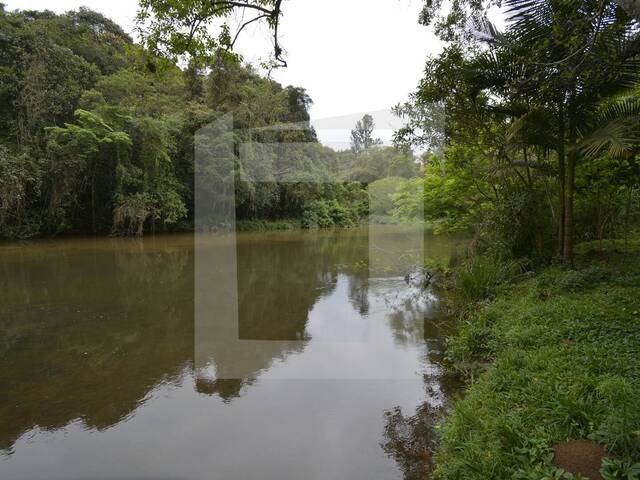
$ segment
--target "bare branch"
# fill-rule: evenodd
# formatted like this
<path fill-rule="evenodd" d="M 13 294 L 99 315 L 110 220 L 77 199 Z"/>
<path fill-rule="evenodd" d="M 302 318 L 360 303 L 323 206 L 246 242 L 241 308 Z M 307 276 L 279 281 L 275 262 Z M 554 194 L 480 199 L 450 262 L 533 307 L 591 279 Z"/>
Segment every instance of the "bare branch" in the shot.
<path fill-rule="evenodd" d="M 230 47 L 232 50 L 239 36 L 243 29 L 252 23 L 264 18 L 268 17 L 268 15 L 267 14 L 263 14 L 243 23 L 242 24 L 236 33 L 233 40 L 230 45 Z"/>

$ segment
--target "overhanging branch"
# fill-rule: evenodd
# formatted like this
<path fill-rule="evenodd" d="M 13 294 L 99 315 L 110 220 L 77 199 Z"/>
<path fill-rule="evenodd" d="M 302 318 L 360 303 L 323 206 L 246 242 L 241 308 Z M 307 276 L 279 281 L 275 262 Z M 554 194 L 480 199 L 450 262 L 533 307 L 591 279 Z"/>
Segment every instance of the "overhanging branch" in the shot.
<path fill-rule="evenodd" d="M 279 23 L 281 12 L 281 6 L 282 0 L 276 0 L 272 9 L 259 4 L 241 1 L 225 0 L 213 0 L 212 5 L 214 9 L 213 13 L 220 13 L 230 11 L 234 8 L 246 9 L 253 10 L 261 14 L 252 19 L 242 23 L 230 44 L 230 48 L 233 48 L 239 36 L 243 29 L 252 23 L 266 18 L 273 30 L 274 57 L 279 66 L 287 67 L 287 63 L 282 57 L 283 51 L 279 42 Z"/>

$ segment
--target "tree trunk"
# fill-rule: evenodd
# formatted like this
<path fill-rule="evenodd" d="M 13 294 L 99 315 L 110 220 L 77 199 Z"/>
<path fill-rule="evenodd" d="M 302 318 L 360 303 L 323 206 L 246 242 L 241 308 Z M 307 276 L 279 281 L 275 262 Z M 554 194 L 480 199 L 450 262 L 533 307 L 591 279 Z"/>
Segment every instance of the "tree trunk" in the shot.
<path fill-rule="evenodd" d="M 577 153 L 574 149 L 568 156 L 566 190 L 564 234 L 564 247 L 562 259 L 564 263 L 573 266 L 574 223 L 573 217 L 575 174 L 576 159 Z"/>
<path fill-rule="evenodd" d="M 566 175 L 565 160 L 565 123 L 563 106 L 560 106 L 559 121 L 559 138 L 558 153 L 559 159 L 558 182 L 559 191 L 558 192 L 558 239 L 557 254 L 559 258 L 564 258 L 565 224 L 565 179 Z"/>
<path fill-rule="evenodd" d="M 97 233 L 96 223 L 95 202 L 95 171 L 92 171 L 91 180 L 91 213 L 92 231 L 93 235 Z"/>
<path fill-rule="evenodd" d="M 559 189 L 558 194 L 558 244 L 557 249 L 558 257 L 563 258 L 564 254 L 565 226 L 565 217 L 566 213 L 565 208 L 565 197 L 566 199 L 565 189 L 566 179 L 564 151 L 561 152 L 559 160 L 559 172 L 558 185 Z M 564 150 L 564 148 L 560 149 Z"/>
<path fill-rule="evenodd" d="M 629 245 L 628 243 L 629 237 L 630 211 L 632 199 L 633 190 L 631 186 L 627 186 L 627 199 L 626 203 L 625 222 L 625 252 L 628 253 L 629 251 Z"/>

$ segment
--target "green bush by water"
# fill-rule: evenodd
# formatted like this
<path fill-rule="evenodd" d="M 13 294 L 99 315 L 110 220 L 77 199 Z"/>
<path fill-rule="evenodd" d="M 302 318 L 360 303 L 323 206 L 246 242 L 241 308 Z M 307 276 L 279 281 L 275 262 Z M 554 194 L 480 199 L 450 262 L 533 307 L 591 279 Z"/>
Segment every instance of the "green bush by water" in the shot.
<path fill-rule="evenodd" d="M 474 302 L 491 298 L 495 295 L 497 287 L 502 283 L 518 273 L 520 268 L 519 263 L 512 261 L 503 261 L 499 259 L 487 256 L 478 256 L 468 260 L 457 270 L 455 283 L 456 295 L 463 303 Z"/>
<path fill-rule="evenodd" d="M 345 205 L 335 200 L 319 200 L 311 203 L 305 210 L 302 215 L 301 224 L 304 229 L 311 229 L 335 227 L 349 227 L 356 226 L 359 221 L 358 210 L 350 205 Z"/>
<path fill-rule="evenodd" d="M 238 220 L 236 223 L 236 231 L 267 231 L 290 230 L 300 228 L 300 222 L 297 220 L 282 220 L 278 221 L 258 220 Z"/>

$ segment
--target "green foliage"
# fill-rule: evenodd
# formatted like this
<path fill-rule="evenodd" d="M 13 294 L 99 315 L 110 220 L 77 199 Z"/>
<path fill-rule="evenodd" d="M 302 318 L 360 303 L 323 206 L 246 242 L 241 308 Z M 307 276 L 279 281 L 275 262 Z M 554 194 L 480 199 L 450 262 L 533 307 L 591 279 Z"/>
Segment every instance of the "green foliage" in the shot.
<path fill-rule="evenodd" d="M 368 185 L 368 190 L 370 201 L 369 208 L 370 214 L 382 216 L 391 215 L 394 208 L 394 201 L 393 196 L 403 184 L 404 180 L 399 177 L 387 177 L 374 181 Z"/>
<path fill-rule="evenodd" d="M 300 228 L 300 220 L 294 220 L 266 221 L 264 220 L 241 220 L 236 222 L 236 231 L 260 231 L 262 232 L 271 231 L 290 230 Z"/>
<path fill-rule="evenodd" d="M 137 18 L 138 27 L 147 45 L 152 52 L 166 55 L 173 59 L 187 55 L 192 61 L 205 62 L 212 60 L 212 53 L 218 50 L 224 51 L 227 56 L 234 57 L 232 52 L 237 36 L 231 36 L 231 27 L 227 20 L 235 14 L 241 15 L 243 20 L 237 32 L 242 31 L 246 25 L 261 20 L 273 29 L 274 61 L 277 65 L 287 65 L 282 58 L 282 49 L 279 45 L 278 28 L 281 0 L 248 0 L 241 2 L 236 2 L 201 0 L 140 0 Z M 212 31 L 217 31 L 217 35 L 213 35 Z M 249 12 L 245 21 L 244 15 Z"/>
<path fill-rule="evenodd" d="M 412 178 L 418 175 L 418 166 L 412 155 L 405 152 L 399 151 L 389 160 L 388 172 L 387 174 L 392 177 Z"/>
<path fill-rule="evenodd" d="M 640 463 L 629 460 L 624 460 L 607 458 L 603 460 L 603 466 L 601 472 L 603 480 L 640 480 Z"/>
<path fill-rule="evenodd" d="M 44 172 L 41 161 L 35 160 L 24 154 L 15 155 L 8 151 L 5 146 L 0 145 L 0 235 L 7 237 L 24 238 L 37 234 L 40 228 L 40 219 L 33 214 L 33 199 L 39 197 L 44 177 Z"/>
<path fill-rule="evenodd" d="M 471 232 L 478 228 L 491 200 L 485 193 L 490 187 L 479 175 L 471 162 L 479 156 L 475 149 L 461 146 L 452 147 L 446 150 L 444 158 L 433 156 L 427 159 L 424 171 L 424 185 L 423 189 L 424 201 L 424 218 L 433 224 L 437 233 Z M 483 169 L 480 165 L 478 169 L 481 173 Z"/>
<path fill-rule="evenodd" d="M 603 280 L 607 279 L 609 272 L 596 266 L 589 267 L 578 270 L 570 270 L 564 273 L 560 278 L 558 282 L 558 287 L 565 290 L 575 291 Z"/>
<path fill-rule="evenodd" d="M 336 227 L 351 227 L 357 225 L 359 220 L 357 208 L 350 207 L 342 204 L 335 200 L 317 200 L 308 205 L 303 213 L 301 223 L 303 228 L 310 229 Z"/>
<path fill-rule="evenodd" d="M 441 444 L 436 456 L 435 478 L 493 478 L 497 479 L 572 478 L 552 467 L 550 452 L 555 444 L 574 439 L 592 439 L 603 445 L 613 457 L 603 462 L 603 478 L 635 478 L 640 450 L 640 415 L 636 406 L 640 393 L 640 326 L 638 314 L 640 310 L 640 282 L 635 272 L 640 261 L 638 255 L 609 253 L 605 262 L 594 262 L 593 258 L 579 257 L 576 271 L 589 285 L 567 290 L 559 287 L 566 281 L 568 271 L 554 267 L 500 288 L 494 301 L 467 316 L 458 333 L 448 341 L 448 361 L 473 381 L 464 398 L 456 402 L 441 428 Z M 547 292 L 543 302 L 539 295 L 541 285 Z"/>
<path fill-rule="evenodd" d="M 425 219 L 423 197 L 424 185 L 421 178 L 416 178 L 403 181 L 399 184 L 396 192 L 391 196 L 394 207 L 392 211 L 393 216 L 405 220 L 414 220 L 421 221 Z"/>
<path fill-rule="evenodd" d="M 338 154 L 339 167 L 342 171 L 341 176 L 344 180 L 356 181 L 366 184 L 372 183 L 377 180 L 387 177 L 397 177 L 410 178 L 418 175 L 418 166 L 411 152 L 403 152 L 392 147 L 373 146 L 359 152 L 347 151 Z"/>
<path fill-rule="evenodd" d="M 436 212 L 444 229 L 463 228 L 474 231 L 487 244 L 505 254 L 546 262 L 555 252 L 568 264 L 573 256 L 574 231 L 584 238 L 591 234 L 601 238 L 612 231 L 614 223 L 623 224 L 626 235 L 631 221 L 637 218 L 637 174 L 628 175 L 637 169 L 640 139 L 638 89 L 638 35 L 637 22 L 618 0 L 504 0 L 457 0 L 453 2 L 425 1 L 420 21 L 435 26 L 436 32 L 447 43 L 441 54 L 427 61 L 424 78 L 409 102 L 395 108 L 408 124 L 395 135 L 398 145 L 424 145 L 439 155 L 441 171 L 426 171 L 426 216 Z M 500 31 L 485 17 L 490 6 L 501 5 L 508 20 L 505 32 Z M 626 164 L 626 173 L 615 167 L 617 162 Z M 428 195 L 433 190 L 446 195 Z"/>
<path fill-rule="evenodd" d="M 457 269 L 456 273 L 455 286 L 456 296 L 466 303 L 481 301 L 492 298 L 496 293 L 498 286 L 519 273 L 520 267 L 517 261 L 503 261 L 496 258 L 485 256 L 476 256 L 466 261 Z"/>
<path fill-rule="evenodd" d="M 0 114 L 0 144 L 6 145 L 14 158 L 30 158 L 16 187 L 29 192 L 29 202 L 16 203 L 24 194 L 7 190 L 0 235 L 8 237 L 72 232 L 134 234 L 194 228 L 195 176 L 211 185 L 221 185 L 220 191 L 206 194 L 224 211 L 235 204 L 237 226 L 261 228 L 285 220 L 304 218 L 305 228 L 357 225 L 369 212 L 367 184 L 391 176 L 409 180 L 419 174 L 419 167 L 411 153 L 379 146 L 372 136 L 373 122 L 368 116 L 354 129 L 363 146 L 357 152 L 336 152 L 319 144 L 307 113 L 312 102 L 304 88 L 281 85 L 242 64 L 232 55 L 209 47 L 228 45 L 224 27 L 220 38 L 214 39 L 202 29 L 207 20 L 227 18 L 233 8 L 212 12 L 210 4 L 152 1 L 141 3 L 139 24 L 147 28 L 147 46 L 157 47 L 170 57 L 183 53 L 194 56 L 183 71 L 171 59 L 137 45 L 113 22 L 86 8 L 59 16 L 50 12 L 2 12 L 0 19 L 3 33 L 0 60 L 0 101 L 5 107 Z M 212 139 L 210 155 L 217 160 L 198 171 L 194 157 L 194 134 L 226 113 L 233 116 L 233 138 Z M 420 217 L 417 201 L 409 195 L 419 184 L 412 179 L 403 191 L 386 191 L 380 198 L 384 212 L 379 217 L 396 221 Z M 187 49 L 184 22 L 197 10 L 203 15 L 203 24 L 194 31 L 193 42 Z M 223 228 L 224 219 L 205 219 L 203 228 Z M 220 153 L 222 141 L 239 145 L 238 151 Z M 254 8 L 276 8 L 275 3 L 249 2 Z M 397 206 L 394 202 L 396 192 L 404 197 Z M 16 170 L 12 160 L 6 170 Z"/>
<path fill-rule="evenodd" d="M 284 87 L 220 52 L 209 63 L 193 62 L 183 71 L 172 61 L 158 57 L 133 42 L 117 25 L 95 12 L 83 9 L 58 16 L 50 12 L 0 12 L 1 39 L 0 75 L 0 138 L 3 183 L 0 236 L 12 237 L 72 232 L 135 234 L 193 228 L 195 160 L 194 155 L 194 133 L 227 112 L 233 115 L 233 140 L 251 153 L 241 160 L 237 152 L 218 156 L 203 178 L 218 185 L 235 179 L 236 190 L 215 201 L 229 202 L 233 192 L 239 225 L 257 227 L 284 219 L 301 218 L 304 210 L 317 201 L 326 202 L 332 224 L 346 226 L 354 224 L 366 214 L 366 192 L 360 184 L 337 184 L 337 153 L 319 144 L 309 122 L 308 109 L 312 102 L 303 87 Z M 146 10 L 168 6 L 167 2 L 148 2 L 141 8 Z M 395 161 L 394 168 L 407 173 L 402 161 Z M 165 12 L 169 17 L 180 12 Z M 383 174 L 387 175 L 388 159 Z"/>
<path fill-rule="evenodd" d="M 133 144 L 128 134 L 121 131 L 115 131 L 97 114 L 83 110 L 77 110 L 75 114 L 77 124 L 66 123 L 64 127 L 48 127 L 46 152 L 51 161 L 49 175 L 51 194 L 48 207 L 51 213 L 47 220 L 47 228 L 56 233 L 65 230 L 76 221 L 83 222 L 83 216 L 89 217 L 91 224 L 91 231 L 95 233 L 107 231 L 110 223 L 109 212 L 102 210 L 110 205 L 112 198 L 111 192 L 104 192 L 101 187 L 109 184 L 109 178 L 104 176 L 110 175 L 113 183 L 114 168 L 113 164 L 115 159 L 116 165 L 127 155 Z M 78 192 L 84 188 L 88 188 L 89 201 L 85 204 L 78 206 Z"/>
<path fill-rule="evenodd" d="M 576 188 L 579 195 L 576 205 L 576 223 L 582 239 L 587 240 L 597 239 L 601 241 L 606 237 L 628 237 L 631 231 L 638 223 L 640 219 L 640 190 L 638 186 L 640 178 L 640 164 L 637 158 L 628 156 L 623 158 L 613 158 L 609 156 L 603 156 L 578 165 L 576 184 Z"/>

